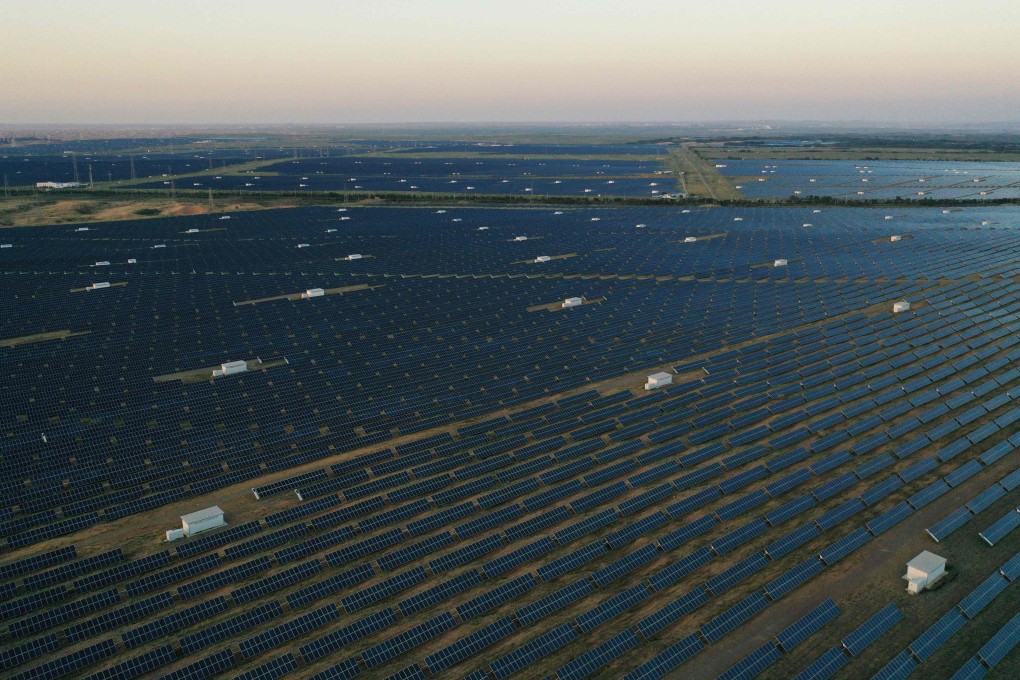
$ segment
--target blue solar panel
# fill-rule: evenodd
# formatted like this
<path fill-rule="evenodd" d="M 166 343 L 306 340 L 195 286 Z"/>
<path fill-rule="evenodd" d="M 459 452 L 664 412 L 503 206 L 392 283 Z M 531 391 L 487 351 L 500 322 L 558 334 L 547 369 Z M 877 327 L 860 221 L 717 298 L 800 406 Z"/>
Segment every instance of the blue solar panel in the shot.
<path fill-rule="evenodd" d="M 949 680 L 979 680 L 987 675 L 988 669 L 982 663 L 976 655 L 969 659 Z"/>
<path fill-rule="evenodd" d="M 939 542 L 950 535 L 972 519 L 973 515 L 967 507 L 961 507 L 954 511 L 934 525 L 925 531 L 937 542 Z"/>
<path fill-rule="evenodd" d="M 795 680 L 824 680 L 831 677 L 839 670 L 848 664 L 850 660 L 838 646 L 830 649 L 799 673 L 795 676 Z"/>
<path fill-rule="evenodd" d="M 790 569 L 778 578 L 770 582 L 763 587 L 763 591 L 773 600 L 779 599 L 809 580 L 825 569 L 825 564 L 817 557 L 812 556 Z"/>
<path fill-rule="evenodd" d="M 742 600 L 708 622 L 700 629 L 702 634 L 710 644 L 716 642 L 729 632 L 768 606 L 769 602 L 765 595 L 759 592 L 755 592 Z"/>
<path fill-rule="evenodd" d="M 566 645 L 577 638 L 578 634 L 571 623 L 566 623 L 518 647 L 511 652 L 493 661 L 490 666 L 493 675 L 499 680 L 504 680 L 513 674 L 527 667 Z"/>
<path fill-rule="evenodd" d="M 910 650 L 903 650 L 876 674 L 872 676 L 872 680 L 901 680 L 905 678 L 917 668 L 918 663 L 912 656 Z"/>
<path fill-rule="evenodd" d="M 955 608 L 945 614 L 909 645 L 910 650 L 918 660 L 924 661 L 937 651 L 951 637 L 966 624 L 966 618 Z"/>
<path fill-rule="evenodd" d="M 641 642 L 632 629 L 626 629 L 605 642 L 598 645 L 556 670 L 556 676 L 561 680 L 573 680 L 586 677 L 595 671 L 603 667 L 627 651 L 635 647 Z"/>
<path fill-rule="evenodd" d="M 979 532 L 979 536 L 983 539 L 992 547 L 1020 525 L 1020 508 L 1014 508 L 1009 510 L 1000 518 L 991 525 Z"/>
<path fill-rule="evenodd" d="M 515 615 L 522 625 L 527 626 L 589 595 L 594 592 L 594 588 L 589 580 L 582 578 L 557 590 L 550 594 L 515 611 Z"/>
<path fill-rule="evenodd" d="M 776 640 L 781 650 L 787 654 L 824 626 L 841 614 L 841 611 L 831 599 L 827 599 L 793 624 L 777 634 Z"/>
<path fill-rule="evenodd" d="M 403 652 L 416 647 L 455 627 L 457 623 L 450 613 L 445 612 L 419 625 L 404 631 L 392 637 L 365 650 L 362 654 L 363 662 L 370 668 L 376 667 Z"/>
<path fill-rule="evenodd" d="M 679 640 L 626 675 L 624 680 L 650 680 L 660 678 L 695 656 L 704 649 L 704 644 L 697 633 L 693 633 Z"/>
<path fill-rule="evenodd" d="M 999 594 L 1008 587 L 1009 581 L 998 572 L 995 572 L 979 585 L 958 604 L 959 609 L 968 619 L 972 619 Z"/>
<path fill-rule="evenodd" d="M 638 584 L 602 602 L 598 605 L 581 614 L 576 617 L 577 625 L 585 632 L 589 632 L 603 623 L 646 600 L 652 594 L 644 584 Z"/>
<path fill-rule="evenodd" d="M 993 636 L 976 654 L 989 668 L 995 668 L 1012 650 L 1020 641 L 1020 614 L 1017 614 L 998 631 Z"/>
<path fill-rule="evenodd" d="M 678 581 L 714 559 L 714 555 L 709 548 L 703 547 L 655 573 L 650 576 L 648 580 L 654 590 L 661 590 Z"/>
<path fill-rule="evenodd" d="M 505 617 L 487 625 L 461 638 L 453 644 L 449 645 L 430 655 L 425 657 L 426 664 L 433 673 L 450 667 L 505 638 L 515 632 L 517 628 L 512 617 Z"/>
<path fill-rule="evenodd" d="M 903 618 L 903 614 L 894 603 L 890 603 L 858 627 L 843 639 L 842 643 L 847 652 L 852 656 L 857 656 L 865 649 L 887 632 Z"/>
<path fill-rule="evenodd" d="M 775 643 L 770 641 L 747 656 L 719 676 L 716 680 L 742 680 L 754 678 L 781 658 L 783 653 Z"/>
<path fill-rule="evenodd" d="M 457 611 L 462 620 L 468 620 L 483 613 L 528 591 L 537 586 L 537 581 L 530 572 L 492 589 L 485 593 L 472 599 L 457 607 Z"/>

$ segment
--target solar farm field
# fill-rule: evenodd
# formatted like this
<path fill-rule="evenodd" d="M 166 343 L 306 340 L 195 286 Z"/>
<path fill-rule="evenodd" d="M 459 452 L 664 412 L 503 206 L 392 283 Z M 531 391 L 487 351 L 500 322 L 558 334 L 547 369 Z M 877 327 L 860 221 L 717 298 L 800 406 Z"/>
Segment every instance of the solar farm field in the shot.
<path fill-rule="evenodd" d="M 0 670 L 10 678 L 548 678 L 953 677 L 1010 678 L 1020 663 L 1020 589 L 1020 243 L 1013 209 L 610 208 L 330 207 L 0 230 L 0 425 L 0 613 Z M 904 565 L 923 549 L 948 558 L 950 579 L 915 598 L 905 593 Z M 228 526 L 172 542 L 162 540 L 183 515 L 215 505 L 223 509 Z M 646 390 L 647 376 L 665 372 L 671 383 Z"/>
<path fill-rule="evenodd" d="M 774 199 L 792 197 L 825 196 L 857 200 L 880 199 L 951 199 L 984 200 L 1020 197 L 1020 164 L 1001 162 L 786 160 L 765 159 L 761 160 L 719 160 L 720 172 L 734 181 L 738 190 L 748 197 Z"/>
<path fill-rule="evenodd" d="M 603 150 L 590 157 L 538 156 L 490 157 L 482 154 L 469 156 L 407 157 L 397 152 L 382 156 L 356 156 L 284 160 L 244 172 L 229 174 L 229 167 L 219 176 L 197 178 L 178 184 L 179 188 L 208 188 L 233 191 L 361 191 L 447 193 L 457 195 L 494 194 L 578 196 L 654 196 L 677 192 L 677 179 L 670 174 L 665 154 L 616 157 Z M 138 184 L 135 188 L 162 188 L 171 182 L 167 180 Z"/>

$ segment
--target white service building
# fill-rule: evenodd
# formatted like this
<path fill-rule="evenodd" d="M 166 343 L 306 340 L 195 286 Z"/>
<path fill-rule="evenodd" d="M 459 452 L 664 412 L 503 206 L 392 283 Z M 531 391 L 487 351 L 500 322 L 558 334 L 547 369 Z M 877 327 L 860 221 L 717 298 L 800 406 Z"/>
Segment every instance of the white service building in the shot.
<path fill-rule="evenodd" d="M 928 551 L 924 550 L 914 558 L 907 563 L 907 573 L 902 577 L 908 581 L 907 591 L 911 594 L 917 594 L 929 587 L 939 580 L 945 572 L 946 559 Z"/>
<path fill-rule="evenodd" d="M 223 511 L 217 506 L 214 506 L 181 516 L 182 526 L 185 535 L 192 536 L 198 533 L 227 525 L 225 524 Z"/>

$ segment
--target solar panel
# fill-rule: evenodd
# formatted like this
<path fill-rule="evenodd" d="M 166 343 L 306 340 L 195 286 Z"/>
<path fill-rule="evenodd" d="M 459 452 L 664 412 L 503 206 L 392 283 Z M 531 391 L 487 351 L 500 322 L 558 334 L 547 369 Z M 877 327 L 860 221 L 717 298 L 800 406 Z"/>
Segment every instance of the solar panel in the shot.
<path fill-rule="evenodd" d="M 530 572 L 517 578 L 491 589 L 487 592 L 468 601 L 456 608 L 462 620 L 466 621 L 532 589 L 537 586 L 537 581 Z"/>
<path fill-rule="evenodd" d="M 0 669 L 5 670 L 13 668 L 48 653 L 57 651 L 61 646 L 58 633 L 52 633 L 0 652 Z"/>
<path fill-rule="evenodd" d="M 804 494 L 796 498 L 767 513 L 765 516 L 766 521 L 773 527 L 813 507 L 817 504 L 813 496 L 809 494 Z"/>
<path fill-rule="evenodd" d="M 721 674 L 716 680 L 740 680 L 754 678 L 782 657 L 782 652 L 776 644 L 770 641 L 763 645 Z"/>
<path fill-rule="evenodd" d="M 178 594 L 183 602 L 219 588 L 230 583 L 245 579 L 267 570 L 272 566 L 268 557 L 264 556 L 248 562 L 196 580 L 178 588 Z"/>
<path fill-rule="evenodd" d="M 763 587 L 763 591 L 773 600 L 779 599 L 809 580 L 825 569 L 825 564 L 817 557 L 812 556 L 790 569 L 778 578 L 770 582 Z"/>
<path fill-rule="evenodd" d="M 461 638 L 452 644 L 425 658 L 426 664 L 433 673 L 450 667 L 505 638 L 515 632 L 517 628 L 512 617 L 505 617 L 488 625 Z"/>
<path fill-rule="evenodd" d="M 766 567 L 769 561 L 764 552 L 757 552 L 742 560 L 732 567 L 709 579 L 706 585 L 708 589 L 713 595 L 718 596 L 744 579 Z"/>
<path fill-rule="evenodd" d="M 297 668 L 297 662 L 293 654 L 288 653 L 273 659 L 250 670 L 238 675 L 234 680 L 275 680 L 289 673 Z"/>
<path fill-rule="evenodd" d="M 350 657 L 310 677 L 309 680 L 347 680 L 356 676 L 362 671 L 357 657 Z"/>
<path fill-rule="evenodd" d="M 983 539 L 992 547 L 1020 525 L 1020 508 L 1014 508 L 1009 510 L 999 519 L 978 534 Z"/>
<path fill-rule="evenodd" d="M 910 650 L 903 650 L 876 674 L 872 676 L 872 680 L 900 680 L 905 678 L 917 668 L 918 664 L 912 656 Z"/>
<path fill-rule="evenodd" d="M 581 630 L 587 633 L 609 620 L 642 602 L 650 596 L 651 592 L 642 584 L 638 584 L 618 594 L 603 601 L 594 607 L 582 613 L 574 619 Z"/>
<path fill-rule="evenodd" d="M 834 647 L 827 651 L 803 670 L 795 676 L 795 680 L 823 680 L 831 677 L 839 670 L 848 664 L 850 660 L 839 647 Z"/>
<path fill-rule="evenodd" d="M 840 524 L 853 515 L 865 509 L 866 506 L 858 499 L 850 499 L 823 514 L 815 520 L 818 525 L 823 531 L 831 529 Z"/>
<path fill-rule="evenodd" d="M 558 590 L 515 611 L 516 616 L 523 626 L 527 626 L 589 595 L 595 591 L 589 580 L 582 578 Z"/>
<path fill-rule="evenodd" d="M 648 579 L 649 583 L 654 590 L 660 591 L 678 581 L 714 559 L 714 555 L 709 548 L 703 547 L 653 574 Z"/>
<path fill-rule="evenodd" d="M 949 680 L 979 680 L 987 675 L 988 669 L 982 663 L 976 655 L 969 659 Z"/>
<path fill-rule="evenodd" d="M 401 529 L 393 529 L 349 545 L 325 555 L 325 559 L 328 565 L 335 568 L 346 565 L 355 560 L 403 541 L 406 537 Z M 354 531 L 347 526 L 333 532 L 329 535 L 324 535 L 285 550 L 287 560 L 296 559 L 328 545 L 334 545 L 343 541 L 348 540 L 356 535 Z M 280 553 L 285 551 L 277 552 L 278 561 Z"/>
<path fill-rule="evenodd" d="M 124 625 L 172 606 L 175 601 L 172 592 L 163 592 L 121 608 L 105 612 L 97 617 L 75 624 L 63 630 L 68 642 L 77 642 Z"/>
<path fill-rule="evenodd" d="M 365 581 L 375 575 L 374 569 L 368 564 L 362 564 L 354 568 L 327 578 L 297 590 L 286 596 L 287 602 L 291 608 L 303 606 L 309 603 L 336 593 Z"/>
<path fill-rule="evenodd" d="M 49 661 L 33 668 L 15 675 L 9 676 L 9 680 L 29 680 L 33 678 L 56 678 L 64 676 L 101 660 L 116 656 L 117 648 L 112 638 L 101 642 Z"/>
<path fill-rule="evenodd" d="M 589 543 L 577 549 L 538 568 L 537 572 L 544 582 L 549 582 L 561 575 L 568 572 L 601 556 L 609 551 L 603 541 L 598 540 Z"/>
<path fill-rule="evenodd" d="M 819 556 L 826 565 L 830 566 L 847 555 L 869 542 L 873 537 L 866 528 L 858 528 L 824 548 L 820 551 Z"/>
<path fill-rule="evenodd" d="M 556 546 L 549 537 L 545 537 L 498 557 L 484 564 L 483 569 L 488 577 L 492 578 L 526 562 L 552 551 Z"/>
<path fill-rule="evenodd" d="M 425 609 L 451 597 L 456 594 L 467 590 L 482 582 L 482 575 L 476 570 L 471 570 L 430 588 L 399 602 L 398 607 L 405 616 Z"/>
<path fill-rule="evenodd" d="M 362 659 L 368 668 L 372 668 L 408 650 L 416 647 L 455 627 L 457 623 L 450 613 L 445 612 L 419 625 L 411 628 L 365 650 L 362 654 Z"/>
<path fill-rule="evenodd" d="M 847 652 L 852 656 L 859 656 L 861 652 L 885 634 L 903 618 L 903 614 L 894 603 L 890 603 L 841 640 Z"/>
<path fill-rule="evenodd" d="M 776 640 L 781 650 L 786 654 L 798 646 L 828 623 L 840 615 L 841 611 L 831 599 L 827 599 L 793 624 L 787 627 L 776 636 Z"/>
<path fill-rule="evenodd" d="M 956 510 L 925 531 L 937 542 L 939 542 L 950 535 L 972 519 L 973 515 L 967 507 L 961 507 Z"/>
<path fill-rule="evenodd" d="M 207 627 L 199 631 L 180 638 L 180 646 L 186 655 L 197 651 L 251 629 L 284 614 L 283 610 L 278 601 L 272 600 L 252 609 Z"/>
<path fill-rule="evenodd" d="M 130 649 L 146 642 L 179 630 L 212 617 L 226 610 L 227 606 L 226 598 L 218 597 L 197 604 L 148 623 L 126 632 L 122 636 L 125 646 Z"/>
<path fill-rule="evenodd" d="M 80 575 L 88 573 L 102 567 L 117 563 L 124 559 L 120 548 L 72 562 L 47 571 L 26 576 L 23 582 L 26 589 L 35 589 L 61 582 Z"/>
<path fill-rule="evenodd" d="M 624 680 L 650 680 L 660 678 L 681 665 L 704 649 L 704 644 L 696 632 L 679 640 L 626 675 Z"/>
<path fill-rule="evenodd" d="M 396 623 L 397 618 L 392 609 L 387 609 L 374 613 L 333 631 L 300 647 L 299 652 L 306 663 L 312 663 L 322 657 L 342 649 L 356 641 Z"/>
<path fill-rule="evenodd" d="M 979 585 L 958 604 L 958 608 L 968 619 L 972 619 L 999 594 L 1008 587 L 1009 581 L 998 572 L 995 572 Z"/>
<path fill-rule="evenodd" d="M 712 542 L 711 547 L 718 555 L 722 555 L 730 551 L 763 533 L 768 529 L 768 525 L 763 518 L 757 518 L 749 522 L 725 535 L 719 539 Z"/>
<path fill-rule="evenodd" d="M 639 639 L 631 629 L 626 629 L 605 642 L 598 645 L 556 670 L 556 676 L 561 680 L 572 680 L 586 677 L 596 670 L 603 667 L 640 643 Z"/>
<path fill-rule="evenodd" d="M 919 661 L 923 661 L 930 657 L 935 652 L 966 623 L 966 618 L 956 609 L 952 609 L 933 624 L 909 645 L 909 649 Z"/>
<path fill-rule="evenodd" d="M 1012 650 L 1020 641 L 1020 614 L 1017 614 L 993 635 L 991 639 L 978 651 L 976 656 L 982 660 L 989 668 L 995 668 Z"/>
<path fill-rule="evenodd" d="M 243 658 L 248 659 L 307 633 L 327 623 L 340 617 L 340 612 L 334 604 L 330 603 L 314 611 L 304 614 L 282 624 L 277 625 L 249 638 L 243 640 L 237 645 Z"/>
<path fill-rule="evenodd" d="M 0 578 L 5 580 L 33 572 L 43 568 L 53 566 L 77 557 L 77 552 L 74 544 L 33 556 L 0 566 Z"/>
<path fill-rule="evenodd" d="M 391 571 L 396 568 L 414 560 L 425 556 L 451 544 L 455 539 L 449 531 L 444 531 L 421 541 L 401 548 L 378 558 L 378 565 L 385 571 Z"/>
<path fill-rule="evenodd" d="M 351 613 L 358 611 L 378 601 L 418 584 L 426 581 L 429 577 L 428 573 L 423 567 L 419 566 L 392 576 L 384 580 L 342 598 L 341 602 L 346 612 Z"/>
<path fill-rule="evenodd" d="M 198 661 L 190 664 L 163 676 L 160 680 L 189 680 L 208 677 L 234 667 L 236 663 L 233 651 L 229 647 Z"/>
<path fill-rule="evenodd" d="M 112 589 L 62 605 L 27 618 L 12 622 L 9 627 L 10 634 L 15 637 L 36 633 L 51 627 L 100 610 L 120 601 L 121 597 L 118 589 Z"/>
<path fill-rule="evenodd" d="M 878 536 L 910 515 L 915 511 L 906 501 L 903 501 L 892 508 L 866 523 L 867 528 L 874 536 Z"/>
<path fill-rule="evenodd" d="M 497 680 L 504 680 L 514 674 L 573 641 L 578 635 L 575 629 L 571 623 L 566 623 L 518 647 L 509 653 L 498 658 L 490 664 L 491 671 Z"/>
<path fill-rule="evenodd" d="M 711 644 L 721 639 L 724 635 L 743 623 L 768 606 L 769 602 L 765 595 L 760 592 L 754 592 L 705 624 L 700 630 L 705 639 Z"/>

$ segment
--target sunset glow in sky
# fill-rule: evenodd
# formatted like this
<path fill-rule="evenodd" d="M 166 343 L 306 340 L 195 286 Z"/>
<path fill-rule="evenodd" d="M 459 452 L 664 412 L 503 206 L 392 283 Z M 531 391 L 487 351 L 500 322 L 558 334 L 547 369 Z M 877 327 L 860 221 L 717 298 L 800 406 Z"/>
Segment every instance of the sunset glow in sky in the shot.
<path fill-rule="evenodd" d="M 838 1 L 516 0 L 350 0 L 276 1 L 31 0 L 2 2 L 0 16 L 0 123 L 341 123 L 542 121 L 849 120 L 938 123 L 1020 120 L 1020 2 L 984 0 L 965 2 L 882 0 Z"/>

